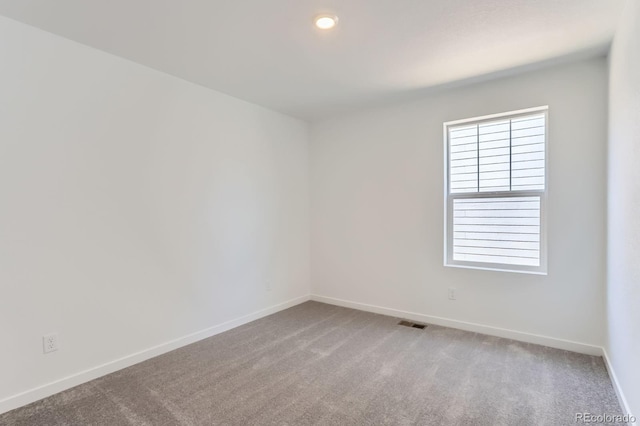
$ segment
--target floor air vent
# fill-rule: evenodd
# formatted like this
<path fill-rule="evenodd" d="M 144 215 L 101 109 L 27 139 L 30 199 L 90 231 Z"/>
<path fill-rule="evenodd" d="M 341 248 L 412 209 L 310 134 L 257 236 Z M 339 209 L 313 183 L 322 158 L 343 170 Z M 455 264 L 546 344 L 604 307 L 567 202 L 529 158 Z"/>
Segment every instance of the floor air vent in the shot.
<path fill-rule="evenodd" d="M 399 322 L 399 326 L 400 325 L 413 328 L 421 329 L 425 329 L 427 326 L 428 325 L 416 323 L 404 320 L 403 320 Z"/>

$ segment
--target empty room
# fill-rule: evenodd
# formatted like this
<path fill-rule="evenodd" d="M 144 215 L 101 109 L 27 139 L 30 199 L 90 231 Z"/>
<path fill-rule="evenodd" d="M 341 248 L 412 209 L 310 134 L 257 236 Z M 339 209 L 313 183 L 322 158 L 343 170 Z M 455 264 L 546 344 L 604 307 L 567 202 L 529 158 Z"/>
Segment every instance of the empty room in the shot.
<path fill-rule="evenodd" d="M 639 424 L 640 400 L 640 0 L 243 0 L 0 0 L 0 425 L 512 425 Z"/>

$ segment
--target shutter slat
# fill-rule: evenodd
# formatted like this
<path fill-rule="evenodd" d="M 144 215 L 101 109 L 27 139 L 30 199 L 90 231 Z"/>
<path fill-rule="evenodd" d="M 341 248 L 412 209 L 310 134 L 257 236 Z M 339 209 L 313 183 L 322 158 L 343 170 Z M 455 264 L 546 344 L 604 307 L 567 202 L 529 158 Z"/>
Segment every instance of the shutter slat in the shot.
<path fill-rule="evenodd" d="M 520 118 L 515 118 L 511 120 L 512 125 L 512 129 L 518 129 L 535 126 L 544 126 L 544 115 L 535 115 L 527 116 Z"/>
<path fill-rule="evenodd" d="M 519 154 L 539 152 L 545 153 L 544 152 L 545 148 L 544 143 L 537 143 L 535 144 L 530 144 L 515 146 L 512 147 L 512 155 Z"/>
<path fill-rule="evenodd" d="M 539 259 L 539 249 L 521 249 L 512 247 L 508 248 L 481 247 L 459 246 L 455 246 L 454 253 L 463 254 L 486 255 L 512 257 L 518 258 Z"/>
<path fill-rule="evenodd" d="M 454 225 L 463 225 L 486 226 L 493 225 L 516 226 L 539 226 L 539 216 L 519 216 L 515 217 L 509 216 L 499 216 L 497 215 L 493 217 L 485 216 L 454 216 Z"/>
<path fill-rule="evenodd" d="M 507 127 L 507 131 L 502 131 L 493 133 L 483 134 L 479 135 L 478 139 L 480 143 L 491 142 L 496 141 L 500 141 L 500 140 L 504 141 L 508 144 L 509 139 L 510 137 L 509 132 Z"/>
<path fill-rule="evenodd" d="M 452 170 L 458 168 L 456 167 L 461 167 L 465 166 L 476 165 L 477 167 L 477 158 L 471 158 L 473 159 L 469 159 L 453 160 L 451 162 L 451 168 Z"/>
<path fill-rule="evenodd" d="M 537 152 L 533 153 L 513 153 L 512 156 L 512 165 L 513 163 L 517 163 L 528 162 L 538 160 L 544 160 L 544 152 Z"/>
<path fill-rule="evenodd" d="M 501 264 L 523 266 L 540 266 L 540 259 L 530 258 L 500 256 L 495 256 L 472 254 L 453 253 L 453 259 L 457 261 L 462 261 L 477 262 L 497 264 Z"/>
<path fill-rule="evenodd" d="M 537 234 L 521 234 L 507 233 L 467 232 L 454 232 L 454 239 L 479 240 L 511 241 L 520 242 L 539 242 L 541 237 Z"/>
<path fill-rule="evenodd" d="M 545 142 L 545 138 L 544 134 L 541 135 L 524 137 L 520 138 L 513 139 L 511 142 L 514 147 L 516 146 L 528 144 L 533 143 L 543 143 Z"/>
<path fill-rule="evenodd" d="M 517 139 L 529 137 L 536 136 L 544 135 L 544 126 L 539 127 L 527 128 L 517 130 L 512 130 L 511 137 L 513 139 Z"/>
<path fill-rule="evenodd" d="M 489 157 L 493 157 L 500 156 L 509 155 L 510 149 L 508 145 L 508 144 L 505 146 L 498 147 L 492 148 L 483 148 L 481 147 L 479 152 L 480 154 L 480 158 Z"/>
<path fill-rule="evenodd" d="M 481 166 L 486 165 L 500 164 L 504 163 L 508 164 L 510 156 L 508 155 L 503 155 L 501 156 L 482 157 L 479 159 L 479 163 Z"/>
<path fill-rule="evenodd" d="M 539 214 L 538 209 L 478 209 L 476 210 L 456 210 L 454 216 L 455 217 L 473 217 L 477 218 L 484 217 L 502 217 L 506 218 L 519 217 L 538 217 Z"/>
<path fill-rule="evenodd" d="M 454 245 L 458 247 L 474 247 L 495 248 L 510 249 L 508 248 L 534 250 L 539 250 L 539 242 L 535 241 L 518 241 L 502 240 L 480 239 L 454 239 Z"/>
<path fill-rule="evenodd" d="M 497 132 L 502 131 L 509 131 L 509 120 L 502 119 L 497 121 L 488 122 L 481 124 L 478 126 L 480 134 L 484 134 Z"/>
<path fill-rule="evenodd" d="M 509 172 L 509 163 L 507 162 L 503 162 L 501 163 L 492 164 L 486 165 L 481 165 L 480 168 L 480 172 L 481 174 L 491 172 L 500 171 L 504 171 Z M 477 173 L 477 168 L 476 171 Z"/>

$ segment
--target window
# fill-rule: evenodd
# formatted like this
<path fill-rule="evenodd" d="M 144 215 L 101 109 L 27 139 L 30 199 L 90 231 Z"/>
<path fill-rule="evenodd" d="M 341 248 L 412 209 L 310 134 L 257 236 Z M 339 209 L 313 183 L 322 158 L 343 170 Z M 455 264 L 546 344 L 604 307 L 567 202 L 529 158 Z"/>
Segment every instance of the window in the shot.
<path fill-rule="evenodd" d="M 446 165 L 445 212 L 445 265 L 452 266 L 546 274 L 545 207 L 546 177 L 547 106 L 508 113 L 444 123 Z"/>

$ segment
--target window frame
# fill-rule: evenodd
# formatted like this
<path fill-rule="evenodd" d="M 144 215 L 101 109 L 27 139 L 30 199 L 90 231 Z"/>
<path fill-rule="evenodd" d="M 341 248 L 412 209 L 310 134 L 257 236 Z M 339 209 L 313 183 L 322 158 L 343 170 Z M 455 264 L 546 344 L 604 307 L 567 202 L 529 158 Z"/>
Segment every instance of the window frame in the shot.
<path fill-rule="evenodd" d="M 549 131 L 548 105 L 531 108 L 458 120 L 443 122 L 444 149 L 444 266 L 450 267 L 533 274 L 542 275 L 547 275 L 547 261 L 548 257 L 547 236 L 547 220 L 548 169 L 549 155 L 548 149 Z M 450 153 L 449 128 L 465 124 L 481 124 L 502 119 L 513 119 L 523 116 L 532 115 L 538 113 L 543 113 L 545 118 L 544 159 L 544 190 L 489 191 L 485 192 L 451 193 L 450 188 Z M 540 197 L 540 266 L 517 265 L 498 263 L 463 261 L 453 259 L 453 204 L 455 199 L 471 199 L 521 197 L 527 196 Z"/>

